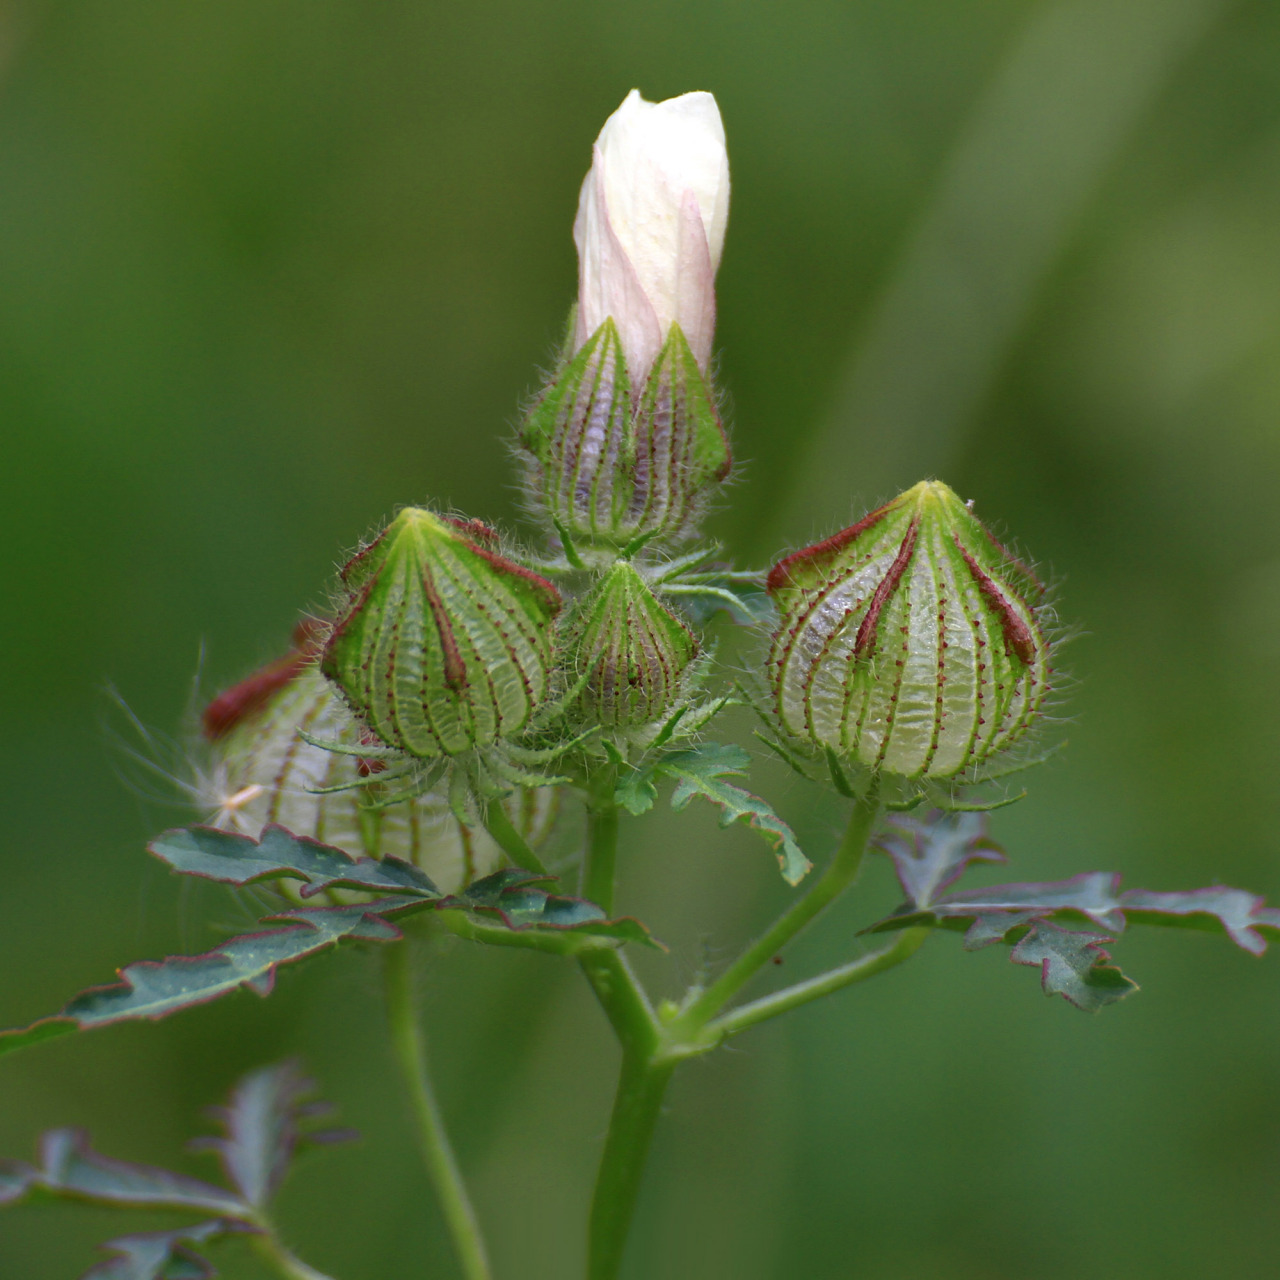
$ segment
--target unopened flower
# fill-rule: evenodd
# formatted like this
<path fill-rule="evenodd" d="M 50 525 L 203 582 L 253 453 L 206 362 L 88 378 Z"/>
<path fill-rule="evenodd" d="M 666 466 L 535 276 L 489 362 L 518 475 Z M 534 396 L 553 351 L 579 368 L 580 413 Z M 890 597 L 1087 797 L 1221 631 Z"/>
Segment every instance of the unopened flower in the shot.
<path fill-rule="evenodd" d="M 679 540 L 692 534 L 715 486 L 726 478 L 732 461 L 710 381 L 709 366 L 715 319 L 714 276 L 720 260 L 728 209 L 729 179 L 722 124 L 713 96 L 696 92 L 655 104 L 633 91 L 605 125 L 594 147 L 592 167 L 583 184 L 574 234 L 579 253 L 579 295 L 573 334 L 558 370 L 521 427 L 521 444 L 529 458 L 528 486 L 532 503 L 559 533 L 589 547 L 618 548 L 639 537 Z"/>
<path fill-rule="evenodd" d="M 550 582 L 499 553 L 495 534 L 480 522 L 449 519 L 420 508 L 405 508 L 375 541 L 353 558 L 341 572 L 350 596 L 323 649 L 322 669 L 377 740 L 420 759 L 453 756 L 492 745 L 523 730 L 547 692 L 551 666 L 551 624 L 560 606 L 560 594 Z"/>
<path fill-rule="evenodd" d="M 995 542 L 965 504 L 945 484 L 924 481 L 853 526 L 778 563 L 767 583 L 781 615 L 767 664 L 774 713 L 787 734 L 869 768 L 911 777 L 950 777 L 976 765 L 1021 738 L 1036 718 L 1048 688 L 1048 650 L 1038 604 L 1042 588 L 1029 571 Z"/>
<path fill-rule="evenodd" d="M 381 761 L 324 748 L 319 742 L 352 749 L 366 744 L 367 735 L 344 706 L 341 698 L 321 675 L 312 653 L 299 649 L 216 698 L 205 715 L 206 735 L 211 739 L 212 765 L 204 774 L 199 798 L 216 827 L 256 837 L 268 822 L 336 847 L 354 856 L 394 856 L 417 865 L 447 894 L 501 867 L 504 854 L 483 828 L 459 823 L 443 793 L 434 791 L 385 806 L 371 780 L 383 766 Z M 534 848 L 547 836 L 557 808 L 554 788 L 518 790 L 501 802 L 513 826 Z"/>
<path fill-rule="evenodd" d="M 656 103 L 647 102 L 634 89 L 602 128 L 594 147 L 592 166 L 583 184 L 574 231 L 579 257 L 579 295 L 574 346 L 578 349 L 610 318 L 616 326 L 630 375 L 638 383 L 648 372 L 674 324 L 679 325 L 700 366 L 705 370 L 710 356 L 715 317 L 714 279 L 722 253 L 729 202 L 729 175 L 724 129 L 713 95 L 697 91 Z"/>
<path fill-rule="evenodd" d="M 565 629 L 569 677 L 584 683 L 578 705 L 584 719 L 611 729 L 625 729 L 650 724 L 670 714 L 681 696 L 685 675 L 697 654 L 697 643 L 690 629 L 662 604 L 630 562 L 618 561 L 590 593 L 577 602 Z"/>

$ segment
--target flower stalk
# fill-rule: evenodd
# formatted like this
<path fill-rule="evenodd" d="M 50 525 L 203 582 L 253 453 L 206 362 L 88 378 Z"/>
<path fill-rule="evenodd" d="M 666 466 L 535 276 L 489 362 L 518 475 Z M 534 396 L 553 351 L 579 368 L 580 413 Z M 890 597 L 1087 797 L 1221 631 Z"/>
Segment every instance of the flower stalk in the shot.
<path fill-rule="evenodd" d="M 384 974 L 387 1009 L 393 1051 L 409 1097 L 420 1152 L 466 1280 L 493 1280 L 479 1221 L 467 1191 L 461 1170 L 449 1139 L 429 1075 L 425 1041 L 416 1002 L 409 944 L 403 941 L 388 948 L 385 958 Z"/>

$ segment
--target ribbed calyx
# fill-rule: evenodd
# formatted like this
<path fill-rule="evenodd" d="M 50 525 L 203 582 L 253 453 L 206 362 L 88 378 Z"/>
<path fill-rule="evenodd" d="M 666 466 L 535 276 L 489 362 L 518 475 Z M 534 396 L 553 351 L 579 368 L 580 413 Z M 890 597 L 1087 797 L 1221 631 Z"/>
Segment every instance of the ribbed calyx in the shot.
<path fill-rule="evenodd" d="M 353 855 L 395 856 L 418 865 L 443 892 L 450 893 L 503 865 L 503 853 L 485 830 L 459 824 L 443 793 L 430 793 L 378 808 L 368 802 L 381 797 L 365 783 L 384 767 L 382 761 L 329 750 L 302 739 L 299 729 L 314 740 L 349 747 L 372 746 L 304 649 L 243 681 L 216 700 L 205 713 L 206 736 L 211 739 L 212 766 L 202 782 L 201 795 L 217 826 L 256 837 L 267 823 L 278 823 L 294 833 L 336 846 Z M 547 836 L 557 807 L 554 788 L 516 791 L 502 802 L 509 819 L 534 848 Z"/>
<path fill-rule="evenodd" d="M 1036 609 L 1043 590 L 1030 571 L 1004 550 L 950 488 L 938 482 L 923 482 L 845 531 L 782 560 L 772 571 L 767 584 L 781 615 L 767 662 L 774 712 L 790 735 L 876 770 L 913 777 L 949 777 L 976 765 L 1017 740 L 1030 727 L 1048 690 L 1048 647 Z"/>
<path fill-rule="evenodd" d="M 663 540 L 678 540 L 694 533 L 712 491 L 729 474 L 732 458 L 710 386 L 679 326 L 673 324 L 651 370 L 639 371 L 644 381 L 634 389 L 617 330 L 610 318 L 564 364 L 526 419 L 519 437 L 529 461 L 527 483 L 533 506 L 583 546 L 620 547 L 647 533 Z"/>
<path fill-rule="evenodd" d="M 489 745 L 521 731 L 548 690 L 551 658 L 551 624 L 560 606 L 560 595 L 550 582 L 497 553 L 495 535 L 479 522 L 451 520 L 420 508 L 406 508 L 373 543 L 352 559 L 341 573 L 351 597 L 324 649 L 321 668 L 380 741 L 420 758 L 451 756 Z"/>
<path fill-rule="evenodd" d="M 585 681 L 577 706 L 583 719 L 607 728 L 624 729 L 653 723 L 667 715 L 681 696 L 683 678 L 698 649 L 693 633 L 660 602 L 630 563 L 618 560 L 591 592 L 577 603 L 567 627 L 568 679 Z"/>

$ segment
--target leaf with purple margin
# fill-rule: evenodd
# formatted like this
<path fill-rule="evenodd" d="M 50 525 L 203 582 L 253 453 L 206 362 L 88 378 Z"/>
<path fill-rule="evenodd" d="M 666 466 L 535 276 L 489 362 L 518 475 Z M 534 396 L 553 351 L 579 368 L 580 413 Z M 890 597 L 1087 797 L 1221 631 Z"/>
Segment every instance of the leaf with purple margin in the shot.
<path fill-rule="evenodd" d="M 1280 933 L 1280 909 L 1267 907 L 1263 898 L 1248 891 L 1221 886 L 1214 886 L 1191 891 L 1162 893 L 1138 889 L 1126 891 L 1119 897 L 1126 918 L 1131 922 L 1222 932 L 1243 949 L 1255 955 L 1262 955 L 1268 943 L 1259 930 Z"/>
<path fill-rule="evenodd" d="M 903 814 L 891 816 L 885 828 L 876 835 L 873 845 L 890 857 L 908 903 L 915 908 L 925 907 L 959 878 L 972 861 L 995 863 L 1006 861 L 1003 850 L 988 837 L 985 815 L 980 813 L 944 813 L 934 811 L 926 815 Z"/>
<path fill-rule="evenodd" d="M 403 936 L 385 917 L 434 906 L 435 899 L 398 898 L 336 907 L 290 909 L 265 918 L 264 922 L 287 921 L 283 927 L 231 938 L 212 951 L 192 957 L 176 956 L 158 962 L 144 961 L 128 965 L 120 971 L 121 983 L 90 989 L 73 998 L 60 1013 L 25 1028 L 0 1033 L 0 1055 L 53 1036 L 127 1020 L 161 1018 L 245 987 L 263 996 L 270 994 L 278 967 L 324 950 L 346 940 L 393 942 Z"/>
<path fill-rule="evenodd" d="M 80 1280 L 205 1280 L 216 1275 L 215 1269 L 203 1258 L 186 1246 L 205 1244 L 221 1236 L 255 1230 L 242 1223 L 229 1220 L 213 1220 L 177 1230 L 136 1234 L 109 1240 L 102 1247 L 117 1255 L 93 1267 L 82 1276 Z"/>
<path fill-rule="evenodd" d="M 1059 994 L 1077 1007 L 1087 1011 L 1095 1011 L 1138 990 L 1138 986 L 1110 961 L 1109 953 L 1099 944 L 1112 940 L 1105 935 L 1065 930 L 1047 921 L 1037 920 L 1013 947 L 1010 958 L 1015 963 L 1040 968 L 1043 989 L 1046 995 Z"/>
<path fill-rule="evenodd" d="M 509 867 L 478 880 L 457 894 L 440 900 L 434 904 L 440 910 L 461 909 L 498 921 L 506 928 L 515 931 L 531 929 L 565 931 L 640 943 L 662 949 L 642 922 L 628 917 L 610 920 L 599 906 L 587 900 L 552 894 L 537 886 L 556 877 Z"/>
<path fill-rule="evenodd" d="M 226 1217 L 249 1218 L 253 1210 L 232 1192 L 207 1182 L 161 1168 L 108 1158 L 93 1150 L 83 1129 L 61 1128 L 47 1131 L 40 1138 L 38 1167 L 7 1163 L 9 1170 L 19 1171 L 24 1183 L 10 1201 L 27 1194 L 77 1199 L 106 1206 L 199 1211 Z"/>
<path fill-rule="evenodd" d="M 315 1093 L 315 1083 L 304 1075 L 295 1062 L 288 1061 L 254 1070 L 238 1080 L 226 1105 L 212 1110 L 224 1130 L 224 1136 L 196 1138 L 188 1146 L 216 1151 L 228 1178 L 252 1207 L 263 1208 L 283 1181 L 299 1144 L 334 1141 L 353 1136 L 349 1131 L 305 1132 L 303 1124 L 329 1108 L 304 1101 Z"/>
<path fill-rule="evenodd" d="M 287 876 L 307 882 L 300 894 L 306 898 L 334 886 L 429 898 L 442 896 L 432 881 L 418 868 L 397 858 L 353 858 L 342 850 L 293 833 L 274 823 L 264 827 L 257 841 L 249 837 L 199 825 L 167 831 L 150 843 L 147 849 L 178 872 L 241 886 Z"/>

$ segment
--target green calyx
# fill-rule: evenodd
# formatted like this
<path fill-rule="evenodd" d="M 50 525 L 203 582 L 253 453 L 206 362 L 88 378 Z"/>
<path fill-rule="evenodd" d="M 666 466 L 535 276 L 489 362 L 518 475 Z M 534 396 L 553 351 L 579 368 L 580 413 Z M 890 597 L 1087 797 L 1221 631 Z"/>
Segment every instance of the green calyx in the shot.
<path fill-rule="evenodd" d="M 550 522 L 587 548 L 617 549 L 644 535 L 675 541 L 694 532 L 712 491 L 730 472 L 731 454 L 711 387 L 679 326 L 674 324 L 652 368 L 636 384 L 612 320 L 608 320 L 564 363 L 523 424 L 519 441 L 529 460 L 527 483 L 531 500 Z"/>
<path fill-rule="evenodd" d="M 767 586 L 781 614 L 768 657 L 773 712 L 789 735 L 873 770 L 910 777 L 953 777 L 1016 742 L 1034 722 L 1048 688 L 1049 652 L 1037 606 L 1043 590 L 1030 571 L 1001 547 L 955 493 L 941 482 L 925 481 L 839 534 L 782 560 L 771 572 Z"/>
<path fill-rule="evenodd" d="M 380 741 L 421 759 L 458 755 L 506 739 L 523 729 L 548 691 L 551 663 L 551 624 L 560 606 L 559 592 L 545 579 L 497 553 L 494 533 L 476 521 L 454 521 L 420 508 L 405 508 L 374 542 L 352 559 L 341 573 L 350 597 L 325 646 L 321 668 Z"/>
<path fill-rule="evenodd" d="M 651 724 L 667 715 L 681 696 L 685 675 L 699 648 L 691 631 L 657 599 L 637 570 L 627 561 L 617 561 L 592 591 L 578 602 L 565 628 L 569 678 L 582 684 L 576 707 L 582 720 L 608 728 L 625 729 Z"/>

